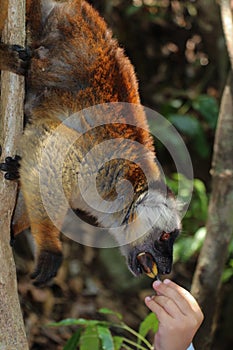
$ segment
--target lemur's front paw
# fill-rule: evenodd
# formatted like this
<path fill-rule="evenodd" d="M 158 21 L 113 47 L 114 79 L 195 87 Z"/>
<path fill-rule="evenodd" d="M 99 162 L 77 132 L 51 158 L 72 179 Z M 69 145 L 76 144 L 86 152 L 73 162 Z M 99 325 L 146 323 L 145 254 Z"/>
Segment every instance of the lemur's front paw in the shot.
<path fill-rule="evenodd" d="M 28 50 L 18 45 L 11 45 L 10 47 L 9 45 L 10 55 L 10 59 L 9 63 L 8 63 L 12 71 L 16 73 L 16 74 L 25 75 L 29 65 L 30 55 Z"/>
<path fill-rule="evenodd" d="M 0 163 L 0 170 L 6 173 L 4 174 L 5 179 L 10 180 L 15 180 L 19 179 L 20 175 L 19 174 L 19 170 L 20 166 L 19 162 L 21 158 L 20 156 L 16 155 L 14 158 L 10 157 L 6 157 L 4 163 Z"/>
<path fill-rule="evenodd" d="M 49 251 L 43 250 L 40 254 L 38 258 L 37 265 L 35 271 L 31 274 L 31 278 L 34 279 L 33 284 L 36 286 L 42 286 L 47 284 L 52 278 L 56 276 L 58 270 L 62 262 L 62 253 L 56 253 Z"/>

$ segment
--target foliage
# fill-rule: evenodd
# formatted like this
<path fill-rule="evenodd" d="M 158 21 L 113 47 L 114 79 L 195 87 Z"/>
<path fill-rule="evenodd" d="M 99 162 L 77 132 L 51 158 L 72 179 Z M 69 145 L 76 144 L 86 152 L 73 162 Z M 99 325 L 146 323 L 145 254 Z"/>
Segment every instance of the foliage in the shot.
<path fill-rule="evenodd" d="M 205 223 L 207 218 L 208 204 L 208 198 L 205 186 L 203 182 L 198 179 L 193 179 L 193 194 L 191 202 L 187 212 L 182 222 L 183 227 L 182 229 L 182 233 L 175 243 L 174 250 L 174 261 L 181 261 L 186 262 L 193 256 L 199 252 L 205 237 L 206 232 Z M 186 198 L 185 197 L 186 193 L 185 189 L 190 187 L 190 181 L 181 174 L 173 174 L 171 178 L 166 180 L 169 186 L 177 195 L 178 186 L 178 182 L 181 181 L 183 189 L 181 195 L 185 203 Z"/>
<path fill-rule="evenodd" d="M 182 236 L 178 239 L 174 247 L 174 262 L 179 261 L 187 262 L 190 258 L 199 252 L 201 248 L 205 238 L 206 232 L 206 228 L 202 226 L 194 235 L 186 237 Z"/>
<path fill-rule="evenodd" d="M 149 343 L 146 337 L 150 331 L 156 332 L 158 328 L 158 321 L 154 313 L 149 313 L 147 317 L 140 324 L 138 332 L 134 330 L 122 321 L 122 315 L 119 313 L 106 308 L 101 308 L 98 313 L 109 315 L 114 315 L 117 321 L 115 322 L 97 320 L 77 319 L 68 319 L 55 323 L 48 324 L 51 326 L 55 327 L 72 326 L 78 326 L 77 330 L 73 334 L 64 347 L 63 350 L 77 350 L 75 349 L 84 350 L 118 350 L 123 349 L 128 350 L 138 348 L 136 349 L 142 350 L 153 349 L 153 345 Z M 114 329 L 118 334 L 120 330 L 123 335 L 114 335 Z"/>
<path fill-rule="evenodd" d="M 229 281 L 233 276 L 233 236 L 232 239 L 229 245 L 228 252 L 229 250 L 229 258 L 226 266 L 223 272 L 222 277 L 222 282 L 225 283 Z"/>
<path fill-rule="evenodd" d="M 191 202 L 187 212 L 182 222 L 183 227 L 182 230 L 182 234 L 178 238 L 174 246 L 174 262 L 188 262 L 191 258 L 199 253 L 206 235 L 206 229 L 205 224 L 207 219 L 208 209 L 208 197 L 204 183 L 198 179 L 194 179 L 193 184 L 193 194 Z M 190 181 L 180 174 L 173 174 L 170 179 L 166 179 L 168 184 L 175 194 L 177 194 L 178 188 L 178 182 L 182 181 L 183 194 L 181 193 L 184 203 L 186 198 L 185 194 L 190 185 Z M 233 237 L 228 248 L 229 255 L 227 263 L 222 275 L 222 282 L 225 283 L 229 281 L 233 276 Z"/>
<path fill-rule="evenodd" d="M 216 126 L 218 115 L 218 104 L 215 98 L 204 94 L 186 102 L 184 102 L 181 100 L 174 100 L 164 105 L 162 110 L 167 118 L 186 139 L 186 143 L 191 145 L 191 147 L 197 154 L 201 158 L 205 159 L 210 156 L 212 150 L 211 145 L 208 139 L 209 134 L 214 134 Z"/>
<path fill-rule="evenodd" d="M 222 277 L 222 282 L 225 283 L 229 281 L 233 276 L 233 259 L 231 258 L 228 263 L 226 267 L 223 272 Z"/>

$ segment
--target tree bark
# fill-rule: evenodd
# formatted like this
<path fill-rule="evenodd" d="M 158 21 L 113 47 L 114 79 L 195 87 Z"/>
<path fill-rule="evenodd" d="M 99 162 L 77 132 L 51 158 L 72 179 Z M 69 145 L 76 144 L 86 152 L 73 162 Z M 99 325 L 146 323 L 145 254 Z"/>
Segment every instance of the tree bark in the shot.
<path fill-rule="evenodd" d="M 228 253 L 228 247 L 229 243 L 232 238 L 233 228 L 233 137 L 233 75 L 231 70 L 223 93 L 218 123 L 215 140 L 213 160 L 211 173 L 212 175 L 212 192 L 210 200 L 207 224 L 207 236 L 200 254 L 192 285 L 192 293 L 199 303 L 205 315 L 205 320 L 196 337 L 194 343 L 198 350 L 209 350 L 211 345 L 215 328 L 216 305 L 218 304 L 218 297 L 221 285 L 221 277 Z M 222 11 L 224 5 L 224 10 L 222 14 L 224 29 L 228 34 L 226 38 L 231 64 L 233 65 L 232 52 L 233 46 L 229 44 L 229 39 L 233 38 L 232 19 L 231 11 L 226 12 L 227 0 L 221 2 Z M 225 16 L 231 16 L 226 19 Z M 228 0 L 228 7 L 230 5 Z M 225 28 L 226 24 L 228 28 Z"/>
<path fill-rule="evenodd" d="M 0 344 L 0 350 L 23 350 L 28 349 L 23 320 L 18 297 L 17 288 L 16 273 L 12 250 L 9 243 L 10 239 L 10 226 L 12 214 L 14 208 L 17 188 L 17 184 L 5 181 L 2 174 L 0 174 L 0 225 L 1 229 L 0 242 Z M 12 73 L 6 72 L 2 72 L 1 79 L 1 111 L 0 138 L 3 152 L 2 156 L 13 155 L 17 152 L 16 143 L 17 145 L 17 139 L 22 131 L 23 119 L 24 85 L 24 79 Z M 25 41 L 25 0 L 9 0 L 8 13 L 8 18 L 4 29 L 3 40 L 7 43 L 24 45 Z"/>
<path fill-rule="evenodd" d="M 201 31 L 201 35 L 205 51 L 209 56 L 211 58 L 210 63 L 212 65 L 217 69 L 217 73 L 219 78 L 219 87 L 220 91 L 223 91 L 228 73 L 228 65 L 229 63 L 226 50 L 219 43 L 221 42 L 223 34 L 221 24 L 221 19 L 219 15 L 219 10 L 218 1 L 214 0 L 204 0 L 200 1 L 196 1 L 195 6 L 197 6 L 198 12 L 197 18 L 196 18 L 198 26 L 197 30 Z"/>

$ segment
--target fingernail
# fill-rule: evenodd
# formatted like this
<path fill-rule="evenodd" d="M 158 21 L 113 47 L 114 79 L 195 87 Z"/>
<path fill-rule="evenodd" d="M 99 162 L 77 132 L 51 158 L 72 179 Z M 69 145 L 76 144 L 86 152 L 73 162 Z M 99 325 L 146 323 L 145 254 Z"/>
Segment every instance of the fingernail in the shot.
<path fill-rule="evenodd" d="M 146 302 L 149 302 L 153 299 L 149 296 L 147 296 L 145 299 Z"/>
<path fill-rule="evenodd" d="M 159 280 L 157 280 L 153 282 L 153 287 L 155 288 L 159 286 L 159 284 L 160 286 L 162 282 Z"/>
<path fill-rule="evenodd" d="M 172 280 L 166 279 L 165 279 L 163 283 L 165 284 L 169 284 L 171 281 Z"/>

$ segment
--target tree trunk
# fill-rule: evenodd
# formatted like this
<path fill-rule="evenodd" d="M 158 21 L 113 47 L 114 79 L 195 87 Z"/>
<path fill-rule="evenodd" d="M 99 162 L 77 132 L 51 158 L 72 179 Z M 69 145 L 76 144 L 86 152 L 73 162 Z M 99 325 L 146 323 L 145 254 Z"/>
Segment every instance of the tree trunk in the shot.
<path fill-rule="evenodd" d="M 0 344 L 0 350 L 27 350 L 28 346 L 18 296 L 15 266 L 11 248 L 9 243 L 10 239 L 10 226 L 11 218 L 15 202 L 17 187 L 16 183 L 11 183 L 4 180 L 2 174 L 0 174 L 0 225 L 1 229 L 0 242 Z M 16 145 L 17 139 L 22 131 L 23 119 L 24 83 L 24 78 L 8 72 L 2 72 L 1 79 L 1 125 L 0 134 L 3 152 L 2 156 L 13 155 L 17 152 Z M 3 35 L 3 40 L 8 43 L 19 44 L 24 45 L 25 39 L 25 0 L 9 0 L 8 14 L 8 18 Z"/>
<path fill-rule="evenodd" d="M 233 70 L 231 69 L 223 94 L 215 140 L 213 160 L 211 173 L 212 175 L 212 194 L 210 200 L 207 227 L 207 236 L 200 254 L 192 285 L 192 293 L 199 303 L 205 315 L 205 320 L 196 337 L 194 343 L 198 350 L 206 350 L 210 349 L 215 327 L 216 306 L 218 302 L 218 296 L 221 285 L 221 277 L 227 257 L 229 241 L 232 239 L 233 227 L 233 137 Z M 221 7 L 222 19 L 231 65 L 233 68 L 233 30 L 232 15 L 229 0 L 221 0 Z"/>

